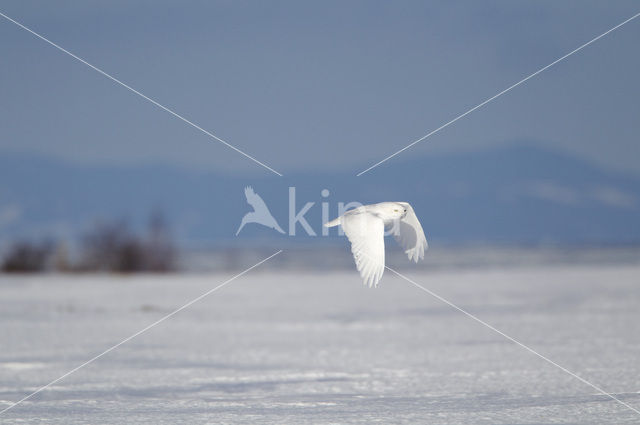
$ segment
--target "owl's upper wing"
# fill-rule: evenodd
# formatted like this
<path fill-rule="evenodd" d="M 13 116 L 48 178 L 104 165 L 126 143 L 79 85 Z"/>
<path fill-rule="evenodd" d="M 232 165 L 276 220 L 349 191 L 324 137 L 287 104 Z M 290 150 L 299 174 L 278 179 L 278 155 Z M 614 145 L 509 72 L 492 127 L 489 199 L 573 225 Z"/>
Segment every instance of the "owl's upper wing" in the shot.
<path fill-rule="evenodd" d="M 384 220 L 366 212 L 355 213 L 343 215 L 341 222 L 343 229 L 351 244 L 351 248 L 357 268 L 366 286 L 372 287 L 377 285 L 383 274 L 385 266 L 384 229 Z"/>
<path fill-rule="evenodd" d="M 407 210 L 405 217 L 399 221 L 399 225 L 394 233 L 394 236 L 399 245 L 403 248 L 409 259 L 417 262 L 424 257 L 424 252 L 429 247 L 422 227 L 413 209 L 409 203 L 404 202 L 400 202 Z"/>

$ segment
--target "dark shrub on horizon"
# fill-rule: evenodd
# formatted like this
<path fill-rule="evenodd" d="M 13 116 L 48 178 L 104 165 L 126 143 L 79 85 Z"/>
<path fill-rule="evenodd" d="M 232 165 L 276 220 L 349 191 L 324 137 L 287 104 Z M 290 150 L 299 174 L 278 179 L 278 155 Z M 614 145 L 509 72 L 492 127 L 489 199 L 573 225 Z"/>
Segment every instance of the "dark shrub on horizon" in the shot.
<path fill-rule="evenodd" d="M 61 272 L 113 272 L 124 273 L 147 272 L 169 272 L 176 269 L 176 252 L 166 223 L 162 214 L 158 212 L 151 214 L 146 232 L 141 235 L 131 231 L 125 219 L 97 223 L 81 237 L 75 254 L 71 254 L 67 244 L 63 241 L 53 243 L 50 239 L 39 243 L 23 241 L 13 244 L 2 258 L 0 264 L 0 272 L 39 272 L 55 270 Z"/>
<path fill-rule="evenodd" d="M 142 268 L 137 251 L 130 248 L 135 244 L 133 235 L 130 234 L 128 227 L 124 221 L 104 223 L 98 223 L 82 237 L 81 246 L 81 260 L 78 268 L 83 271 L 121 271 L 123 264 L 126 264 L 128 271 L 135 271 Z M 125 259 L 122 257 L 129 257 Z"/>
<path fill-rule="evenodd" d="M 37 244 L 31 242 L 23 241 L 15 243 L 4 257 L 1 268 L 3 272 L 12 273 L 35 272 L 40 272 L 45 271 L 50 257 L 52 253 L 52 245 L 48 242 L 44 242 Z"/>
<path fill-rule="evenodd" d="M 99 223 L 82 238 L 82 258 L 79 268 L 84 271 L 108 271 L 128 273 L 145 271 L 156 272 L 168 272 L 175 269 L 175 250 L 171 241 L 163 216 L 157 212 L 150 217 L 147 234 L 143 238 L 131 232 L 126 222 L 122 220 L 109 223 Z"/>

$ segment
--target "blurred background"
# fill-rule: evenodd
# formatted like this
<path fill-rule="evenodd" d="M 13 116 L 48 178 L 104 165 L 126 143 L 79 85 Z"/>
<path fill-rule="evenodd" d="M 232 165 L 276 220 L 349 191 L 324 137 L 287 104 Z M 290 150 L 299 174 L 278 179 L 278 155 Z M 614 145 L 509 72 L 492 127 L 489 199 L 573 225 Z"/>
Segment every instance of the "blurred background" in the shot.
<path fill-rule="evenodd" d="M 630 23 L 359 178 L 355 174 L 635 14 L 634 1 L 598 2 L 335 2 L 204 2 L 2 1 L 2 12 L 283 173 L 278 177 L 4 19 L 0 23 L 0 129 L 0 253 L 3 271 L 170 271 L 236 269 L 279 248 L 296 247 L 277 267 L 352 267 L 344 237 L 308 237 L 298 224 L 295 238 L 252 223 L 234 236 L 243 215 L 251 210 L 244 197 L 243 188 L 251 184 L 284 229 L 288 230 L 288 186 L 296 187 L 298 212 L 306 202 L 315 202 L 306 217 L 317 234 L 321 228 L 321 202 L 329 202 L 329 217 L 336 217 L 338 202 L 408 201 L 414 206 L 431 243 L 425 267 L 504 261 L 581 260 L 638 261 L 640 190 L 639 130 L 640 58 L 637 54 L 640 24 Z M 388 247 L 392 259 L 400 250 Z"/>

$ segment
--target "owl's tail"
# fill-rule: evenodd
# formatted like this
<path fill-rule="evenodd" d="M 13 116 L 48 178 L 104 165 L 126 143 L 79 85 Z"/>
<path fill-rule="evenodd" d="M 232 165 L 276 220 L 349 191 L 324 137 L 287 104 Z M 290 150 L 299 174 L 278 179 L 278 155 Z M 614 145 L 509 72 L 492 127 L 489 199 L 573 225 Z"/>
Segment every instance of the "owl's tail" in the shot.
<path fill-rule="evenodd" d="M 341 222 L 341 217 L 339 217 L 335 219 L 324 224 L 325 227 L 333 227 L 339 225 Z"/>

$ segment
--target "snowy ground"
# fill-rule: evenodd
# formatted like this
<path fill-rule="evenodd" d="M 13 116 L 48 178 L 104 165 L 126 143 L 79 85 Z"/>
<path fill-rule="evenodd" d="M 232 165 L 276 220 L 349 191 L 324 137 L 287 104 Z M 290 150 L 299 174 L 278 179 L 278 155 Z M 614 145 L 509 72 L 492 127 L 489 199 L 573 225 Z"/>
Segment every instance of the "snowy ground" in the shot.
<path fill-rule="evenodd" d="M 261 423 L 287 424 L 336 423 L 534 424 L 545 423 L 607 424 L 640 423 L 640 416 L 388 272 L 377 290 L 364 289 L 354 271 L 326 275 L 255 270 L 0 416 L 0 423 L 92 424 Z M 463 271 L 407 272 L 410 277 L 640 410 L 640 266 L 603 265 L 599 266 L 555 265 L 504 269 L 468 269 Z M 0 410 L 228 278 L 231 274 L 202 275 L 117 277 L 105 276 L 56 276 L 0 277 Z"/>

